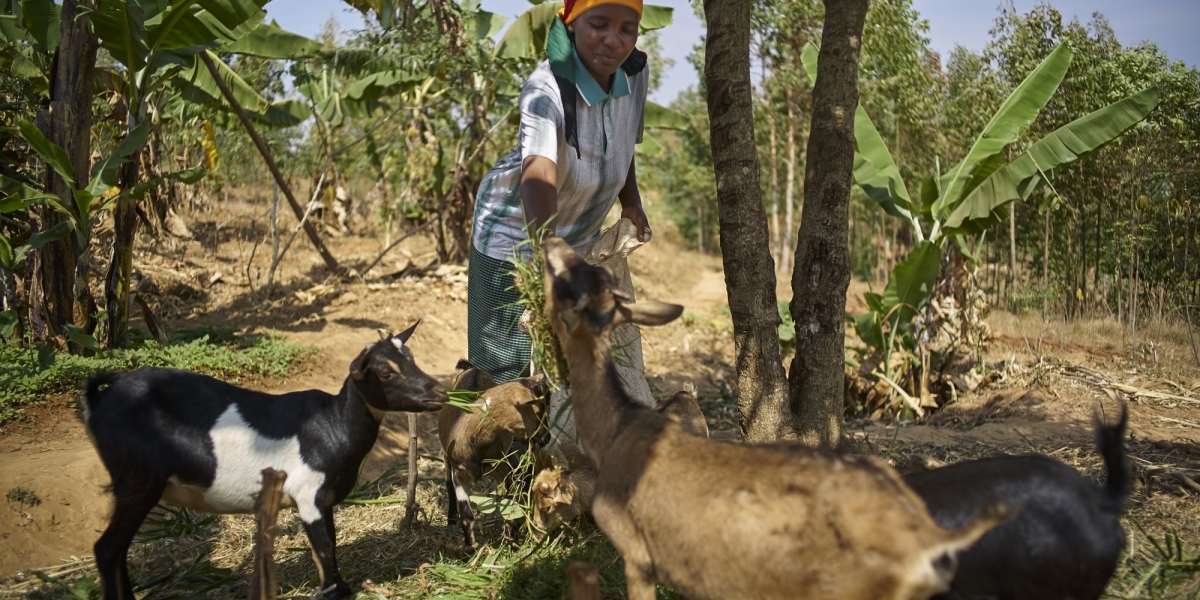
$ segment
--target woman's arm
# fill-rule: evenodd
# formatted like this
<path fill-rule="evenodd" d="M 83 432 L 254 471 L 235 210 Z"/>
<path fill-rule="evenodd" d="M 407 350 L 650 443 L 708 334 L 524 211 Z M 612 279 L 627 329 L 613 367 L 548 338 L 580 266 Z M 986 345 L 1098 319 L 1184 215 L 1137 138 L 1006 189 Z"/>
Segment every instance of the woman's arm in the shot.
<path fill-rule="evenodd" d="M 531 155 L 522 160 L 523 168 L 520 191 L 526 220 L 531 233 L 539 230 L 545 226 L 557 212 L 557 188 L 556 183 L 557 171 L 555 162 L 545 156 Z M 553 227 L 545 227 L 544 236 L 553 236 L 555 232 Z"/>
<path fill-rule="evenodd" d="M 637 182 L 635 165 L 636 159 L 631 160 L 625 184 L 618 194 L 618 198 L 622 206 L 621 217 L 630 219 L 636 227 L 638 241 L 645 241 L 645 233 L 649 231 L 648 219 L 643 209 L 640 193 Z"/>

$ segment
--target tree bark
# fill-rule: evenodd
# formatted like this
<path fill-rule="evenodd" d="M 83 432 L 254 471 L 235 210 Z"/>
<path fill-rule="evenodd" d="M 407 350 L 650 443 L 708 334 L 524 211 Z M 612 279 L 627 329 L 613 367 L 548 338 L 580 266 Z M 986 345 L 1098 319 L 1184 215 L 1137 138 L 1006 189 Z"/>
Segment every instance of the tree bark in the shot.
<path fill-rule="evenodd" d="M 1010 309 L 1013 301 L 1014 293 L 1019 284 L 1019 280 L 1017 268 L 1016 224 L 1016 207 L 1018 203 L 1015 202 L 1010 204 L 1009 215 L 1009 258 L 1010 264 L 1008 294 L 1010 305 Z"/>
<path fill-rule="evenodd" d="M 776 128 L 774 113 L 771 106 L 763 106 L 769 129 L 769 146 L 768 153 L 770 164 L 770 191 L 771 213 L 771 253 L 778 269 L 782 268 L 783 258 L 787 250 L 782 242 L 782 231 L 780 227 L 779 213 L 778 154 Z M 771 101 L 768 95 L 765 100 Z M 765 55 L 762 60 L 766 62 Z"/>
<path fill-rule="evenodd" d="M 851 267 L 848 243 L 849 209 L 854 151 L 854 115 L 858 100 L 857 82 L 862 30 L 869 0 L 825 0 L 825 16 L 813 102 L 804 186 L 805 197 L 792 278 L 793 299 L 790 308 L 796 326 L 796 352 L 789 375 L 791 411 L 795 417 L 799 438 L 807 444 L 832 446 L 840 443 L 844 382 L 844 312 Z"/>
<path fill-rule="evenodd" d="M 130 284 L 132 272 L 132 257 L 137 228 L 136 198 L 125 197 L 117 200 L 113 213 L 114 229 L 113 256 L 107 276 L 105 293 L 108 317 L 107 344 L 108 348 L 119 348 L 125 345 L 127 335 L 130 312 Z M 121 189 L 128 189 L 138 184 L 139 161 L 136 156 L 119 168 L 118 185 Z"/>
<path fill-rule="evenodd" d="M 786 184 L 784 198 L 786 204 L 782 243 L 783 249 L 780 268 L 784 273 L 791 272 L 790 252 L 793 247 L 792 229 L 795 221 L 795 181 L 797 148 L 796 139 L 796 125 L 793 95 L 790 86 L 785 91 L 785 103 L 787 107 L 787 117 L 788 121 L 787 130 L 787 159 Z"/>
<path fill-rule="evenodd" d="M 60 15 L 59 42 L 52 65 L 49 109 L 38 114 L 38 125 L 48 139 L 66 151 L 75 173 L 77 187 L 84 187 L 88 183 L 90 167 L 90 133 L 93 72 L 99 45 L 87 18 L 77 19 L 81 9 L 89 8 L 73 0 L 64 0 Z M 85 257 L 76 237 L 72 234 L 43 248 L 41 273 L 49 327 L 54 334 L 61 333 L 65 324 L 73 324 L 89 331 L 94 305 L 87 283 Z M 46 189 L 66 205 L 74 205 L 73 193 L 68 184 L 51 169 L 46 169 Z M 57 211 L 47 208 L 43 214 L 43 227 L 49 229 L 67 218 Z M 72 344 L 73 351 L 80 352 L 82 348 Z"/>
<path fill-rule="evenodd" d="M 704 6 L 708 27 L 705 54 L 705 76 L 717 194 L 722 258 L 733 324 L 738 387 L 738 405 L 741 434 L 747 442 L 764 442 L 792 436 L 793 426 L 787 404 L 787 390 L 779 346 L 774 263 L 770 253 L 770 240 L 759 177 L 760 171 L 753 127 L 753 103 L 750 78 L 750 27 L 751 3 L 743 0 L 706 0 Z"/>

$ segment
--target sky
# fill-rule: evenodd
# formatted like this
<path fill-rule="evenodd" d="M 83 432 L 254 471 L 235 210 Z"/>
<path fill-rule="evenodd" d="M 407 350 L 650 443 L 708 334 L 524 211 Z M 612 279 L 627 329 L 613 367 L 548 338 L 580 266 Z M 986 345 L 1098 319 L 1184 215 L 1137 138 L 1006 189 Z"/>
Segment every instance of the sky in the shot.
<path fill-rule="evenodd" d="M 1200 66 L 1200 0 L 1048 0 L 1068 20 L 1075 16 L 1086 25 L 1095 10 L 1104 13 L 1121 43 L 1128 46 L 1145 40 L 1155 43 L 1173 60 L 1182 60 L 1192 67 Z M 913 0 L 913 6 L 930 25 L 931 48 L 946 58 L 954 47 L 960 45 L 979 51 L 989 40 L 988 32 L 998 12 L 999 0 Z M 703 33 L 703 26 L 686 0 L 649 0 L 653 3 L 674 7 L 674 24 L 661 31 L 661 42 L 666 56 L 675 60 L 674 66 L 665 73 L 662 87 L 650 97 L 655 101 L 666 105 L 681 91 L 698 82 L 698 76 L 687 59 Z M 327 0 L 272 0 L 266 7 L 269 18 L 276 19 L 284 29 L 314 37 L 331 15 L 336 17 L 344 29 L 362 27 L 362 17 L 344 4 Z M 482 8 L 513 18 L 531 7 L 527 0 L 482 0 Z M 1023 13 L 1028 11 L 1040 0 L 1015 0 L 1016 8 Z"/>

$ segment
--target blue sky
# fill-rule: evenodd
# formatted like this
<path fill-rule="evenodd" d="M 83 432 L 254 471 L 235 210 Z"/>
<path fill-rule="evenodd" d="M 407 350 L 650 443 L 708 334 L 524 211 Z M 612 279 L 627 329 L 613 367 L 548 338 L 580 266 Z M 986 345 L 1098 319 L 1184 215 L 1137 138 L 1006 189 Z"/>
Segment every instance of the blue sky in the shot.
<path fill-rule="evenodd" d="M 1172 60 L 1182 60 L 1194 67 L 1200 63 L 1200 0 L 1049 0 L 1067 18 L 1076 17 L 1085 24 L 1096 10 L 1107 16 L 1121 44 L 1132 45 L 1145 40 L 1157 44 Z M 914 7 L 930 24 L 931 47 L 946 57 L 957 44 L 978 51 L 985 44 L 999 5 L 998 0 L 913 0 Z M 662 87 L 651 99 L 666 104 L 680 91 L 697 82 L 698 77 L 686 58 L 700 39 L 703 27 L 686 0 L 649 0 L 653 3 L 675 7 L 675 23 L 660 33 L 665 54 L 677 62 L 665 75 Z M 283 28 L 312 37 L 333 14 L 346 29 L 362 26 L 361 16 L 343 3 L 324 0 L 274 0 L 267 4 L 268 17 L 276 19 Z M 512 18 L 531 6 L 526 0 L 482 0 L 483 8 Z M 1024 13 L 1038 3 L 1034 0 L 1016 0 L 1017 9 Z"/>

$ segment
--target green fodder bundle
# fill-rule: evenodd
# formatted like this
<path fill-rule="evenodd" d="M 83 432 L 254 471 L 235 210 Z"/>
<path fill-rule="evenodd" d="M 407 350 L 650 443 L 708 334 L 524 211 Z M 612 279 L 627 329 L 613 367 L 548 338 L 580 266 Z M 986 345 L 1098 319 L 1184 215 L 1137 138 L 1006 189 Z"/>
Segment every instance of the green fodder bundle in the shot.
<path fill-rule="evenodd" d="M 542 276 L 544 268 L 544 259 L 542 251 L 542 229 L 528 236 L 528 238 L 518 249 L 518 257 L 508 260 L 513 266 L 513 287 L 519 297 L 517 303 L 529 312 L 529 334 L 532 340 L 532 359 L 536 372 L 544 374 L 551 385 L 556 388 L 564 387 L 569 378 L 566 360 L 558 340 L 551 328 L 545 314 L 546 297 Z M 528 248 L 528 258 L 521 257 Z"/>

